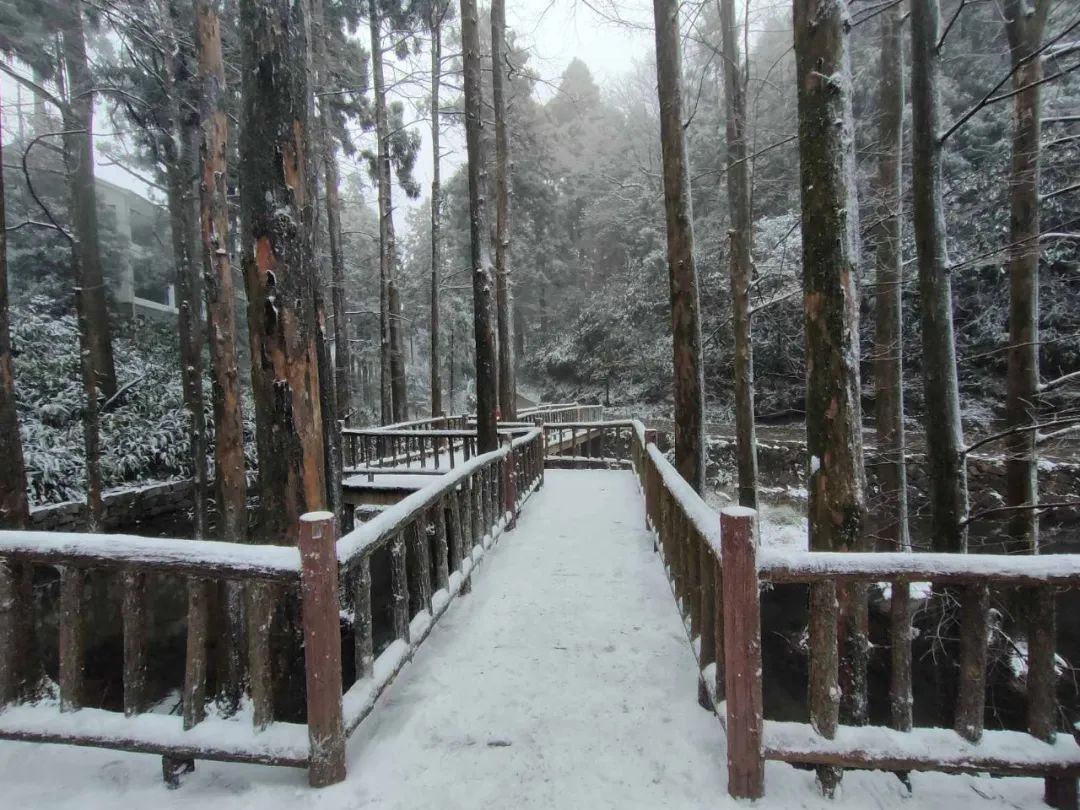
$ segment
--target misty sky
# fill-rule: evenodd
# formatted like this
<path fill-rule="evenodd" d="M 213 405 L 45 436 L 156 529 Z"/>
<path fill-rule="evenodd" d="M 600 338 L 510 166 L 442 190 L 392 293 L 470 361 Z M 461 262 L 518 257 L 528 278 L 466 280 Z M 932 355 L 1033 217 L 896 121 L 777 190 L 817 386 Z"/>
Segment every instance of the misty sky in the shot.
<path fill-rule="evenodd" d="M 529 49 L 529 65 L 541 78 L 536 91 L 543 100 L 549 98 L 568 64 L 576 56 L 588 65 L 598 83 L 602 85 L 629 71 L 635 63 L 648 58 L 653 49 L 651 0 L 535 0 L 507 0 L 507 23 L 517 34 L 519 46 Z M 406 207 L 419 204 L 427 197 L 430 185 L 432 157 L 430 145 L 430 126 L 421 119 L 416 124 L 424 143 L 415 171 L 423 189 L 422 199 L 412 203 L 395 187 L 396 220 L 400 228 L 407 228 L 404 215 Z M 97 175 L 119 185 L 159 199 L 148 187 L 97 153 Z M 460 129 L 452 129 L 444 134 L 444 179 L 465 160 L 464 136 Z M 4 140 L 9 139 L 16 127 L 17 89 L 14 82 L 4 77 L 2 81 L 4 114 Z M 98 144 L 109 138 L 111 127 L 100 100 L 95 125 Z M 414 99 L 427 92 L 426 86 L 412 87 L 406 94 Z M 31 103 L 28 92 L 22 91 L 22 110 L 29 114 Z M 376 195 L 368 183 L 368 203 L 373 204 Z M 417 58 L 417 65 L 427 64 L 427 53 Z M 358 164 L 342 166 L 345 171 L 360 169 Z M 388 80 L 395 69 L 388 63 Z M 374 133 L 363 136 L 374 141 Z"/>

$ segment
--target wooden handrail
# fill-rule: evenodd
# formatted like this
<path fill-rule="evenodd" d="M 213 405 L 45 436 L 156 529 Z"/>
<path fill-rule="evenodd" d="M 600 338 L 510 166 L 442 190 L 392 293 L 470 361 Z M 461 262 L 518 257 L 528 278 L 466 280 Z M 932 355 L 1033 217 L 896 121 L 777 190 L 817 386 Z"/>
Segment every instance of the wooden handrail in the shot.
<path fill-rule="evenodd" d="M 678 604 L 700 653 L 702 683 L 698 699 L 727 718 L 730 794 L 740 797 L 758 797 L 765 791 L 763 760 L 770 759 L 821 766 L 903 770 L 976 771 L 1044 776 L 1055 807 L 1076 807 L 1076 778 L 1080 773 L 1080 745 L 1069 735 L 1040 732 L 1054 726 L 1053 718 L 1033 717 L 1031 733 L 984 730 L 986 646 L 976 640 L 985 639 L 988 585 L 1033 588 L 1045 596 L 1052 587 L 1080 585 L 1080 555 L 1019 556 L 888 553 L 861 554 L 782 551 L 756 547 L 753 510 L 724 510 L 718 515 L 690 488 L 642 429 L 634 434 L 634 460 L 645 501 L 647 525 L 652 528 Z M 857 581 L 888 582 L 903 595 L 912 581 L 927 581 L 957 586 L 963 610 L 961 669 L 956 730 L 837 726 L 763 722 L 760 692 L 760 628 L 758 596 L 762 584 L 802 583 L 812 585 L 811 615 L 823 610 L 831 636 L 811 644 L 811 697 L 834 714 L 840 694 L 836 678 L 835 589 Z M 911 663 L 910 616 L 906 611 L 892 611 L 892 661 Z M 1029 684 L 1029 700 L 1043 712 L 1055 705 L 1049 684 Z M 910 703 L 910 677 L 892 679 L 890 701 Z M 1033 645 L 1029 655 L 1054 656 L 1052 642 L 1036 653 Z"/>
<path fill-rule="evenodd" d="M 268 545 L 248 545 L 202 540 L 155 538 L 127 535 L 98 535 L 82 533 L 0 530 L 0 559 L 27 563 L 115 570 L 169 573 L 200 577 L 290 582 L 298 580 L 300 571 L 300 557 L 296 548 Z"/>

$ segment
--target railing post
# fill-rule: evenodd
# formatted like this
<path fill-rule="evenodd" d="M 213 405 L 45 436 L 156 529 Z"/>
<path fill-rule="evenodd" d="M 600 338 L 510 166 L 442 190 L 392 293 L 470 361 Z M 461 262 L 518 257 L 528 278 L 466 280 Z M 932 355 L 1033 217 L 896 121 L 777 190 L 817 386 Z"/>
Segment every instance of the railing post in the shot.
<path fill-rule="evenodd" d="M 507 438 L 508 453 L 503 462 L 503 484 L 502 489 L 504 496 L 503 512 L 509 514 L 507 530 L 516 528 L 517 512 L 517 455 L 510 438 Z"/>
<path fill-rule="evenodd" d="M 728 790 L 731 797 L 757 799 L 764 794 L 764 762 L 762 748 L 763 711 L 761 673 L 760 604 L 756 556 L 755 511 L 744 507 L 730 507 L 721 511 L 720 517 L 724 576 L 724 608 L 723 612 L 727 734 L 728 742 Z"/>
<path fill-rule="evenodd" d="M 331 512 L 313 512 L 301 516 L 299 542 L 302 565 L 301 581 L 307 702 L 307 721 L 310 745 L 309 782 L 314 788 L 342 782 L 346 777 L 345 757 L 345 740 L 342 705 L 342 678 L 335 520 Z"/>

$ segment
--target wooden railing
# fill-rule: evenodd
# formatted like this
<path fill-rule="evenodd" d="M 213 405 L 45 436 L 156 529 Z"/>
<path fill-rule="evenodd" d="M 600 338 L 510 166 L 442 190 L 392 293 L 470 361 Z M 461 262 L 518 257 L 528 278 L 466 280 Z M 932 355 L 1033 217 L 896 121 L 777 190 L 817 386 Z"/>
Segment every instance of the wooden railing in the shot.
<path fill-rule="evenodd" d="M 467 461 L 477 454 L 477 434 L 475 430 L 461 429 L 431 429 L 418 427 L 407 429 L 375 428 L 356 429 L 346 428 L 342 430 L 346 472 L 363 471 L 363 468 L 410 468 L 415 466 L 421 469 L 441 467 L 452 469 L 463 461 Z"/>
<path fill-rule="evenodd" d="M 611 469 L 631 466 L 632 435 L 635 424 L 631 419 L 590 422 L 560 422 L 543 425 L 547 455 L 546 465 L 550 468 L 568 468 L 577 469 L 588 468 Z"/>
<path fill-rule="evenodd" d="M 1053 807 L 1076 808 L 1080 747 L 1071 735 L 1058 733 L 1052 588 L 1080 586 L 1080 555 L 1020 556 L 880 553 L 850 554 L 758 549 L 755 511 L 734 506 L 715 513 L 692 489 L 646 436 L 640 422 L 634 432 L 633 460 L 645 498 L 648 525 L 652 529 L 702 672 L 698 699 L 718 713 L 727 731 L 729 793 L 734 797 L 757 798 L 765 793 L 764 762 L 769 759 L 826 767 L 904 771 L 923 770 L 1041 776 L 1046 779 L 1046 799 Z M 837 649 L 837 589 L 852 583 L 890 582 L 894 593 L 889 644 L 892 672 L 890 702 L 911 709 L 911 623 L 907 595 L 912 581 L 947 585 L 959 594 L 961 655 L 955 730 L 938 728 L 898 729 L 878 726 L 844 726 L 837 724 L 840 696 Z M 809 585 L 811 630 L 808 695 L 815 724 L 765 721 L 763 717 L 760 603 L 761 587 L 792 582 Z M 1028 650 L 1029 732 L 984 730 L 989 589 L 1026 588 L 1032 603 L 1050 619 L 1032 621 Z"/>
<path fill-rule="evenodd" d="M 175 781 L 195 758 L 307 767 L 312 785 L 327 785 L 344 778 L 344 744 L 349 733 L 356 728 L 456 595 L 467 592 L 474 567 L 501 532 L 513 525 L 522 502 L 543 482 L 543 435 L 534 428 L 494 451 L 476 456 L 338 540 L 331 513 L 312 513 L 301 518 L 299 548 L 121 536 L 14 531 L 0 531 L 0 739 L 48 742 L 162 754 L 166 778 Z M 244 649 L 227 652 L 247 655 L 249 711 L 230 718 L 207 717 L 207 677 L 210 648 L 229 644 L 211 619 L 210 606 L 219 582 L 246 596 L 249 635 Z M 99 586 L 118 576 L 122 591 L 123 712 L 95 706 L 85 693 L 87 615 L 104 597 Z M 186 637 L 181 716 L 150 713 L 147 674 L 154 617 L 168 600 L 170 584 L 178 581 L 187 589 L 187 608 L 179 622 Z M 304 723 L 276 721 L 273 700 L 271 613 L 288 592 L 298 599 L 303 623 L 306 707 Z M 46 674 L 52 656 L 31 641 L 35 627 L 33 585 L 59 571 L 59 597 L 37 624 L 58 626 L 58 666 Z M 391 628 L 383 629 L 372 607 L 374 585 L 390 582 Z M 27 694 L 22 684 L 43 682 L 46 695 L 53 671 L 58 685 L 54 697 Z M 343 638 L 342 610 L 353 617 Z M 343 695 L 343 674 L 353 674 Z"/>
<path fill-rule="evenodd" d="M 519 420 L 531 422 L 536 425 L 574 422 L 599 421 L 603 419 L 603 405 L 581 405 L 573 403 L 554 405 L 543 405 L 518 412 L 517 416 Z"/>

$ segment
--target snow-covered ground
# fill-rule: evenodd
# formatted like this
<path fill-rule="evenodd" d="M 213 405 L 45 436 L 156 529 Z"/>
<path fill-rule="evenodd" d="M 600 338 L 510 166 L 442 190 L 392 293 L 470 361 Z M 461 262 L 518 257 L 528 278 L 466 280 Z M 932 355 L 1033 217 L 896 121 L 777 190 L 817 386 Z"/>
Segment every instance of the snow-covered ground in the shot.
<path fill-rule="evenodd" d="M 178 791 L 163 787 L 157 757 L 108 751 L 0 742 L 0 806 L 15 808 L 189 808 L 193 810 L 316 808 L 346 810 L 354 808 L 572 810 L 743 807 L 726 796 L 725 741 L 718 719 L 697 706 L 696 667 L 648 533 L 643 528 L 643 507 L 629 472 L 551 470 L 544 486 L 526 505 L 517 530 L 504 534 L 475 577 L 474 592 L 453 606 L 348 744 L 348 781 L 321 791 L 308 789 L 304 771 L 201 762 Z M 907 798 L 894 775 L 873 773 L 848 773 L 842 801 L 828 802 L 817 794 L 812 773 L 769 762 L 765 797 L 755 808 L 888 808 L 1039 807 L 1043 788 L 1040 780 L 913 774 L 914 794 Z"/>

